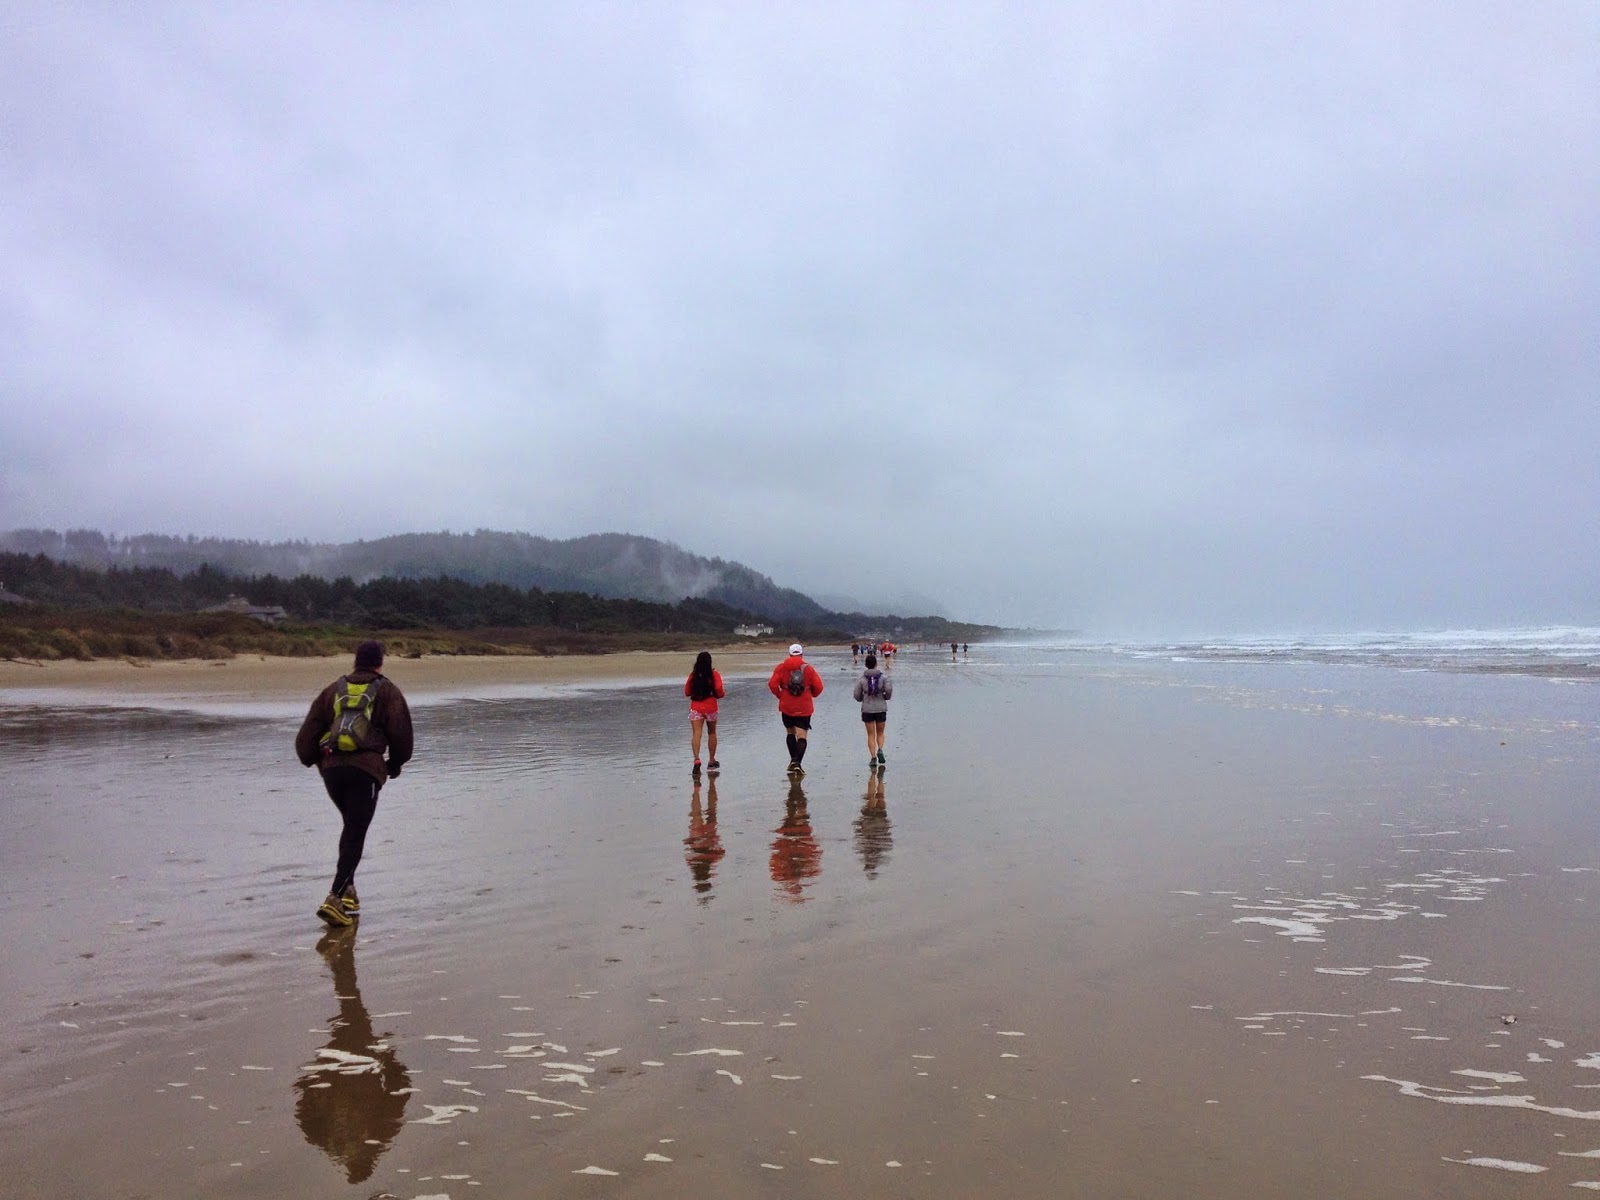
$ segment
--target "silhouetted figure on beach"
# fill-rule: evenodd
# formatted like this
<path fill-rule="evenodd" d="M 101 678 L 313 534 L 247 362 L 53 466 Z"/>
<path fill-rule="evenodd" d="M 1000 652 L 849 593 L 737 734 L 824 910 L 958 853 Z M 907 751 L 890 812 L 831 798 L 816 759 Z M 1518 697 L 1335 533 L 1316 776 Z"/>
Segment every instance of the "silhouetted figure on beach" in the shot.
<path fill-rule="evenodd" d="M 892 843 L 890 824 L 887 814 L 883 774 L 870 770 L 863 805 L 854 823 L 855 845 L 868 879 L 876 879 L 880 866 L 887 860 Z"/>
<path fill-rule="evenodd" d="M 771 876 L 781 896 L 796 903 L 805 900 L 804 890 L 820 873 L 821 846 L 814 835 L 803 786 L 799 777 L 792 777 L 783 817 L 771 849 L 770 868 Z"/>
<path fill-rule="evenodd" d="M 344 1169 L 349 1184 L 361 1183 L 370 1177 L 380 1156 L 388 1149 L 404 1124 L 404 1114 L 410 1095 L 410 1076 L 389 1045 L 375 1034 L 357 984 L 354 957 L 355 930 L 341 929 L 326 932 L 317 947 L 331 969 L 339 1012 L 329 1023 L 331 1038 L 293 1084 L 296 1093 L 295 1118 L 307 1142 L 323 1151 Z"/>
<path fill-rule="evenodd" d="M 702 809 L 701 784 L 697 778 L 692 789 L 688 836 L 684 840 L 686 860 L 694 886 L 702 904 L 709 902 L 716 866 L 726 853 L 717 828 L 717 795 L 715 778 L 711 778 L 706 786 L 705 805 Z"/>

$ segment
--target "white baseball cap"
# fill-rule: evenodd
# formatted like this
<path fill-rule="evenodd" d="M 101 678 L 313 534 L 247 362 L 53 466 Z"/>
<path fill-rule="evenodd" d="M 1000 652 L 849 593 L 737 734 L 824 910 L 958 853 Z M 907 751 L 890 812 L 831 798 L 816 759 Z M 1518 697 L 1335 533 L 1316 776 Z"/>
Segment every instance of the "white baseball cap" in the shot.
<path fill-rule="evenodd" d="M 803 655 L 803 646 L 799 643 L 793 643 L 789 648 L 789 654 L 792 656 L 798 656 Z"/>

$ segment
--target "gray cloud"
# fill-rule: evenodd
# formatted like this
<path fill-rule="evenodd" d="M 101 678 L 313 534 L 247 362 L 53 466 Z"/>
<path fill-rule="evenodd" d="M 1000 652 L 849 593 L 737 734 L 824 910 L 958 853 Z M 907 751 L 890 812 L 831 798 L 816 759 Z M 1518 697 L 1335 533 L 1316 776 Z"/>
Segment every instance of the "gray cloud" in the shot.
<path fill-rule="evenodd" d="M 1595 554 L 1600 192 L 1599 9 L 1577 0 L 1512 11 L 1490 4 L 1007 5 L 621 6 L 41 6 L 0 19 L 0 252 L 10 267 L 0 285 L 0 524 L 339 539 L 416 529 L 516 528 L 556 536 L 620 528 L 745 562 L 801 589 L 863 596 L 930 593 L 959 615 L 1104 630 L 1192 631 L 1600 620 Z"/>

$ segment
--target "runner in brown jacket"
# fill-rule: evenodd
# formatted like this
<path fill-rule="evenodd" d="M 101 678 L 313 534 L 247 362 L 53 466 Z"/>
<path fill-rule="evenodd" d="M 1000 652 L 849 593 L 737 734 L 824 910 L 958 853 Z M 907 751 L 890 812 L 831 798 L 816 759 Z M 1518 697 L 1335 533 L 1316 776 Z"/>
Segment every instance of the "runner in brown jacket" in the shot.
<path fill-rule="evenodd" d="M 350 927 L 360 912 L 353 878 L 362 857 L 366 833 L 375 813 L 379 790 L 387 779 L 397 777 L 413 752 L 413 730 L 408 705 L 399 688 L 382 675 L 383 647 L 375 641 L 365 641 L 356 650 L 353 671 L 329 684 L 313 701 L 295 740 L 296 755 L 304 766 L 319 766 L 325 787 L 343 820 L 336 872 L 328 895 L 315 914 L 331 927 Z"/>

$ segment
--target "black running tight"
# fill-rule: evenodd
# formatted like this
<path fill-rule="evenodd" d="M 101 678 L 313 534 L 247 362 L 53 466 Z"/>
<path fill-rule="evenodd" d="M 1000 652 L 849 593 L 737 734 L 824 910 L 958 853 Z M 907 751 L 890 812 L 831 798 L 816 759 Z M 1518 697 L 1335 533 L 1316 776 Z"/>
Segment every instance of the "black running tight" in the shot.
<path fill-rule="evenodd" d="M 379 785 L 372 775 L 357 767 L 332 767 L 323 773 L 325 788 L 343 818 L 336 872 L 330 892 L 336 895 L 353 883 L 355 873 L 363 854 L 365 837 L 376 810 Z"/>

